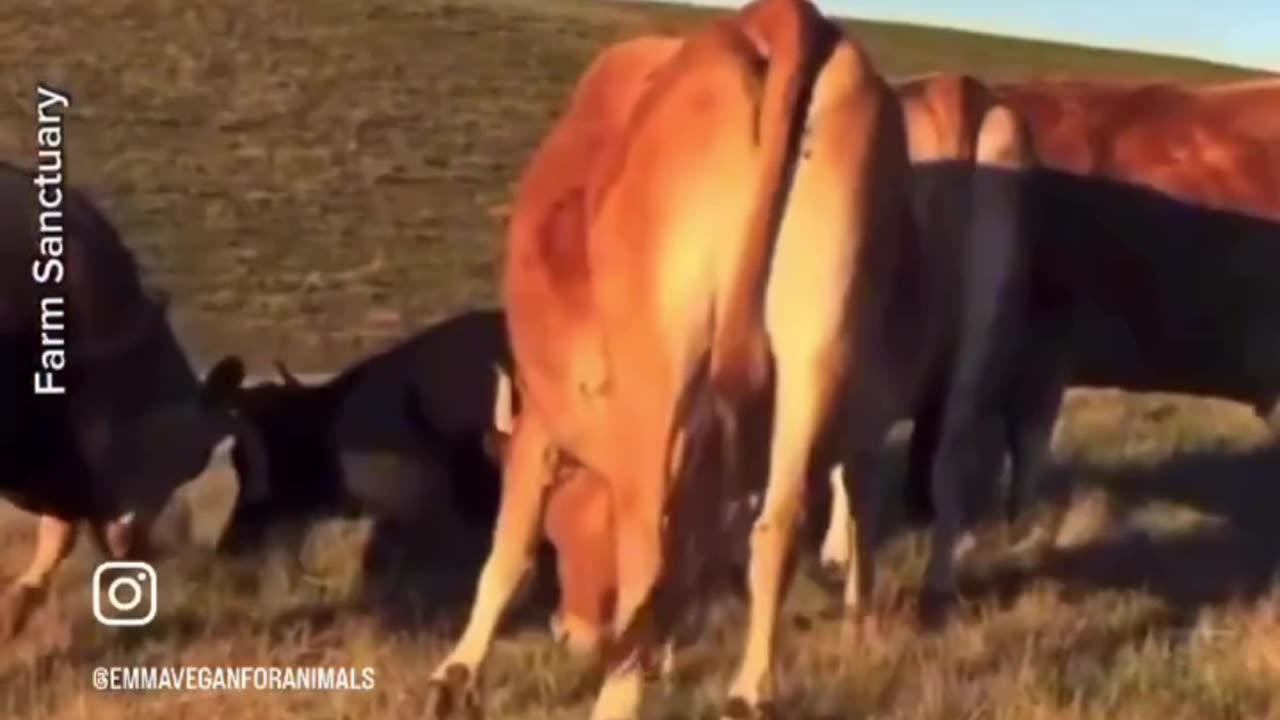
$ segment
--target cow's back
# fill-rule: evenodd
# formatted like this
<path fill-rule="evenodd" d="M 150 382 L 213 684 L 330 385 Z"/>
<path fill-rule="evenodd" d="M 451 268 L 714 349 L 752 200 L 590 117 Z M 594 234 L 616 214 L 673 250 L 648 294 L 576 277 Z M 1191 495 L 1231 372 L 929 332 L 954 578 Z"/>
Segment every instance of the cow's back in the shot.
<path fill-rule="evenodd" d="M 1038 264 L 1058 287 L 1076 297 L 1078 317 L 1072 383 L 1220 395 L 1257 403 L 1280 388 L 1280 323 L 1271 309 L 1280 306 L 1280 278 L 1268 269 L 1280 263 L 1280 136 L 1265 134 L 1265 125 L 1244 115 L 1245 108 L 1280 112 L 1275 92 L 1254 93 L 1246 103 L 1241 87 L 1214 100 L 1212 89 L 1191 90 L 1169 86 L 1118 86 L 1044 83 L 1002 87 L 999 95 L 1029 118 L 1044 165 L 1039 181 L 1048 237 Z"/>
<path fill-rule="evenodd" d="M 497 370 L 512 371 L 502 312 L 485 310 L 464 313 L 426 329 L 406 341 L 355 366 L 336 381 L 345 385 L 334 429 L 346 488 L 380 516 L 392 516 L 405 512 L 416 513 L 434 504 L 456 504 L 470 522 L 488 524 L 496 512 L 499 480 L 496 467 L 484 451 L 483 434 L 492 426 Z"/>

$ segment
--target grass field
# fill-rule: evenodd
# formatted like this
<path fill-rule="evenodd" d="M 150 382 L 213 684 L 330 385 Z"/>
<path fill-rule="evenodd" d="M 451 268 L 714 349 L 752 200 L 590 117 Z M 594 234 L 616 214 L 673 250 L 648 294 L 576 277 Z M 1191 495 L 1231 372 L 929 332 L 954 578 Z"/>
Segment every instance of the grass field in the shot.
<path fill-rule="evenodd" d="M 0 20 L 0 158 L 29 165 L 34 152 L 34 85 L 41 80 L 72 92 L 67 150 L 73 181 L 89 189 L 119 226 L 153 283 L 172 292 L 179 331 L 198 359 L 238 351 L 261 371 L 274 356 L 301 370 L 330 371 L 436 318 L 492 302 L 508 189 L 578 73 L 601 44 L 638 32 L 685 27 L 705 13 L 674 6 L 562 0 L 322 0 L 249 4 L 220 0 L 64 0 L 57 4 L 8 2 Z M 926 546 L 920 533 L 897 533 L 883 549 L 879 622 L 849 629 L 823 612 L 831 597 L 804 578 L 789 600 L 781 677 L 788 718 L 1159 718 L 1280 718 L 1280 593 L 1274 582 L 1280 542 L 1275 516 L 1280 460 L 1261 423 L 1240 405 L 1182 398 L 1079 391 L 1071 395 L 1054 448 L 1060 493 L 1053 551 L 1031 560 L 1000 553 L 999 528 L 988 528 L 966 576 L 966 604 L 959 621 L 938 637 L 917 634 L 898 600 L 918 583 Z M 213 564 L 201 548 L 177 548 L 160 566 L 161 616 L 145 631 L 107 630 L 91 620 L 87 587 L 95 554 L 81 546 L 26 635 L 0 652 L 0 718 L 421 718 L 427 675 L 459 625 L 458 597 L 420 589 L 430 578 L 411 576 L 371 585 L 360 580 L 359 556 L 366 525 L 334 522 L 316 530 L 299 574 L 277 559 L 259 565 Z M 992 78 L 1071 76 L 1207 80 L 1246 76 L 1250 71 L 1210 64 L 893 25 L 849 23 L 890 75 L 953 68 Z M 327 694 L 109 694 L 92 690 L 94 665 L 302 664 L 377 667 L 376 692 Z M 575 668 L 551 645 L 537 604 L 502 635 L 486 676 L 492 718 L 584 717 L 588 699 Z M 654 706 L 655 718 L 702 717 L 720 696 L 737 659 L 742 608 L 727 602 Z M 233 490 L 223 467 L 188 488 L 198 538 L 214 535 Z M 29 553 L 31 520 L 6 507 L 2 572 L 16 574 Z M 436 558 L 469 582 L 471 568 Z"/>

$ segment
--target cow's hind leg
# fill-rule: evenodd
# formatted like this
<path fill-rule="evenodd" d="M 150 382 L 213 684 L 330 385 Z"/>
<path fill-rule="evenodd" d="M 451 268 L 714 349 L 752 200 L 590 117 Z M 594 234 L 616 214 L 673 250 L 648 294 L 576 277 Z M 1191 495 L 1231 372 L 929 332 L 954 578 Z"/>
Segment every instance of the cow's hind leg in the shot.
<path fill-rule="evenodd" d="M 152 555 L 148 533 L 150 523 L 137 521 L 135 513 L 129 513 L 121 517 L 113 520 L 91 523 L 92 538 L 103 555 L 114 560 L 146 560 Z"/>
<path fill-rule="evenodd" d="M 1028 145 L 1017 115 L 998 105 L 985 113 L 978 134 L 971 191 L 973 214 L 966 233 L 958 342 L 948 376 L 940 435 L 931 470 L 930 488 L 935 512 L 932 542 L 921 602 L 921 619 L 926 626 L 938 626 L 955 591 L 955 565 L 958 543 L 967 521 L 965 510 L 966 491 L 979 469 L 982 442 L 981 421 L 1000 404 L 992 396 L 997 395 L 1008 373 L 1011 350 L 1015 350 L 1027 300 L 1025 252 L 1020 235 Z"/>
<path fill-rule="evenodd" d="M 6 639 L 11 638 L 21 631 L 31 613 L 43 598 L 52 574 L 74 548 L 77 531 L 74 521 L 47 515 L 39 516 L 35 550 L 31 561 L 23 573 L 7 591 L 0 612 L 0 631 Z"/>
<path fill-rule="evenodd" d="M 940 428 L 941 392 L 931 391 L 926 394 L 913 419 L 913 427 L 908 444 L 906 474 L 902 489 L 908 520 L 914 522 L 925 522 L 932 518 L 933 511 L 929 487 L 932 459 L 937 447 Z M 857 540 L 858 526 L 850 504 L 850 493 L 854 485 L 853 480 L 863 474 L 846 469 L 850 456 L 831 470 L 829 477 L 832 500 L 827 528 L 822 546 L 821 557 L 824 572 L 829 576 L 847 577 L 848 572 L 858 573 L 849 563 L 857 561 L 854 557 Z M 852 452 L 846 446 L 845 453 Z"/>
<path fill-rule="evenodd" d="M 1037 382 L 1022 384 L 1012 399 L 1006 428 L 1011 454 L 1011 472 L 1006 510 L 1006 523 L 1014 537 L 1013 552 L 1018 553 L 1036 552 L 1048 539 L 1046 534 L 1039 532 L 1035 526 L 1025 529 L 1022 521 L 1035 522 L 1034 517 L 1026 517 L 1040 490 L 1039 483 L 1048 458 L 1054 429 L 1065 389 L 1060 368 L 1045 365 L 1040 371 L 1042 375 Z"/>
<path fill-rule="evenodd" d="M 744 655 L 730 690 L 723 716 L 731 718 L 752 718 L 768 713 L 774 692 L 772 669 L 780 604 L 789 576 L 792 545 L 804 498 L 806 476 L 815 443 L 829 415 L 842 377 L 843 352 L 834 344 L 817 351 L 800 352 L 800 358 L 793 355 L 801 348 L 780 343 L 778 348 L 775 410 L 767 484 L 762 507 L 751 532 L 748 576 L 750 611 Z"/>
<path fill-rule="evenodd" d="M 853 559 L 852 554 L 855 541 L 853 537 L 856 527 L 845 485 L 845 464 L 841 462 L 832 467 L 828 474 L 828 481 L 831 497 L 828 520 L 820 549 L 820 563 L 824 579 L 843 577 Z"/>
<path fill-rule="evenodd" d="M 469 619 L 461 638 L 432 675 L 431 718 L 453 717 L 456 713 L 475 714 L 478 710 L 479 698 L 475 690 L 477 672 L 490 647 L 496 628 L 529 568 L 538 530 L 545 490 L 550 471 L 551 447 L 545 427 L 534 412 L 526 412 L 519 418 L 513 435 L 504 475 L 502 496 L 491 550 L 481 572 Z"/>
<path fill-rule="evenodd" d="M 655 595 L 664 567 L 664 511 L 666 491 L 666 443 L 670 426 L 670 413 L 634 412 L 648 403 L 633 397 L 633 403 L 619 403 L 618 410 L 629 417 L 619 426 L 628 428 L 626 472 L 610 478 L 614 508 L 617 591 L 612 633 L 613 643 L 607 653 L 605 679 L 591 714 L 592 720 L 629 720 L 639 716 L 646 669 L 650 663 L 656 619 Z M 681 478 L 680 482 L 697 481 L 693 478 Z"/>
<path fill-rule="evenodd" d="M 1034 282 L 1025 331 L 1015 358 L 1011 384 L 1005 393 L 1006 434 L 1011 456 L 1011 469 L 1005 518 L 1011 536 L 1015 538 L 1015 550 L 1029 550 L 1043 540 L 1035 529 L 1020 538 L 1022 519 L 1035 520 L 1026 516 L 1040 494 L 1040 483 L 1049 454 L 1056 422 L 1064 395 L 1072 340 L 1073 302 L 1069 295 L 1055 291 L 1049 282 Z"/>

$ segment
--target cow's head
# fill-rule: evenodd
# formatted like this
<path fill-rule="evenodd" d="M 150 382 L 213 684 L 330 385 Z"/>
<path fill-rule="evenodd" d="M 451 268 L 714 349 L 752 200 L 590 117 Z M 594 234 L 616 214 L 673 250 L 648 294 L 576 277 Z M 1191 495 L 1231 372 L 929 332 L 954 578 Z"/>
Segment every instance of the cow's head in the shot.
<path fill-rule="evenodd" d="M 543 518 L 543 532 L 556 550 L 557 573 L 560 586 L 560 606 L 551 619 L 552 634 L 576 656 L 598 659 L 607 641 L 616 589 L 612 505 L 607 484 L 601 476 L 581 464 L 561 465 L 548 493 Z M 492 425 L 485 438 L 486 450 L 494 461 L 505 467 L 511 436 L 518 421 L 511 378 L 502 368 L 496 368 L 496 389 Z"/>
<path fill-rule="evenodd" d="M 69 400 L 74 408 L 83 453 L 105 493 L 93 499 L 98 512 L 136 518 L 142 529 L 164 506 L 177 488 L 203 472 L 216 448 L 231 438 L 250 447 L 260 445 L 253 428 L 242 421 L 238 406 L 245 366 L 237 356 L 223 357 L 201 381 L 195 374 L 167 319 L 167 297 L 147 296 L 134 304 L 134 312 L 109 333 L 86 334 L 80 353 L 76 388 Z M 241 480 L 245 493 L 262 492 L 261 462 Z"/>
<path fill-rule="evenodd" d="M 232 451 L 232 461 L 242 484 L 241 491 L 218 543 L 218 553 L 240 555 L 260 550 L 271 527 L 283 521 L 307 516 L 315 506 L 329 501 L 327 490 L 336 486 L 337 480 L 328 448 L 330 422 L 333 412 L 333 391 L 328 385 L 308 386 L 299 381 L 282 362 L 276 361 L 279 382 L 267 382 L 245 388 L 240 392 L 238 406 L 246 424 L 254 429 L 249 442 L 237 443 Z M 246 492 L 246 478 L 261 477 L 254 487 L 258 492 Z"/>
<path fill-rule="evenodd" d="M 549 490 L 544 515 L 544 533 L 555 548 L 560 595 L 559 607 L 552 619 L 552 634 L 575 656 L 598 660 L 608 640 L 616 594 L 614 518 L 610 491 L 605 479 L 585 466 L 573 464 L 562 468 Z"/>

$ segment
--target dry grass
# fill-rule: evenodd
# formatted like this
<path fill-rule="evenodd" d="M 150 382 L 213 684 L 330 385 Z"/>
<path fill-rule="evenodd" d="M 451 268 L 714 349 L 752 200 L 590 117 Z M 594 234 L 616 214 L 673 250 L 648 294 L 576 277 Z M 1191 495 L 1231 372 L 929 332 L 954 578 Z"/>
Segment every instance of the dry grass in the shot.
<path fill-rule="evenodd" d="M 277 354 L 301 369 L 331 369 L 445 313 L 492 301 L 494 268 L 508 188 L 577 73 L 600 44 L 636 31 L 685 25 L 699 13 L 663 6 L 533 0 L 232 3 L 161 0 L 68 0 L 11 6 L 0 20 L 0 158 L 29 162 L 34 82 L 44 79 L 74 93 L 68 151 L 74 180 L 88 187 L 116 220 L 154 282 L 173 291 L 183 336 L 199 357 L 237 350 L 257 364 Z M 1273 519 L 1279 463 L 1258 422 L 1236 405 L 1173 398 L 1081 393 L 1071 398 L 1056 446 L 1061 503 L 1042 520 L 1059 540 L 1053 552 L 1031 559 L 1000 552 L 999 528 L 989 528 L 966 576 L 966 605 L 958 622 L 938 637 L 916 633 L 898 599 L 917 584 L 926 546 L 919 533 L 899 532 L 883 548 L 879 622 L 847 629 L 824 614 L 830 596 L 804 579 L 789 600 L 782 675 L 788 718 L 1280 718 L 1280 594 L 1273 581 L 1280 540 Z M 93 623 L 86 588 L 95 555 L 82 546 L 27 634 L 0 654 L 0 718 L 419 718 L 427 673 L 456 632 L 475 561 L 436 555 L 433 574 L 408 572 L 363 580 L 359 547 L 371 530 L 360 523 L 332 523 L 314 532 L 301 574 L 283 562 L 214 564 L 202 548 L 176 549 L 160 566 L 161 615 L 146 631 L 108 630 Z M 992 77 L 1067 74 L 1208 79 L 1242 75 L 1229 67 L 861 22 L 856 28 L 891 74 L 954 67 Z M 370 693 L 106 694 L 89 684 L 93 666 L 136 664 L 306 664 L 377 667 L 377 690 Z M 538 603 L 503 632 L 486 676 L 492 718 L 581 717 L 586 708 L 579 673 L 550 646 Z M 657 705 L 659 717 L 699 717 L 718 699 L 738 653 L 741 607 L 726 602 Z M 231 493 L 224 468 L 189 488 L 197 537 L 215 534 Z M 9 511 L 2 524 L 5 572 L 16 573 L 29 552 L 30 519 Z"/>
<path fill-rule="evenodd" d="M 919 531 L 899 530 L 885 543 L 875 619 L 851 627 L 830 615 L 834 597 L 803 573 L 788 600 L 781 660 L 787 718 L 1150 718 L 1154 720 L 1280 717 L 1280 590 L 1274 584 L 1280 541 L 1273 519 L 1280 459 L 1261 424 L 1239 405 L 1166 396 L 1128 397 L 1117 393 L 1073 392 L 1056 441 L 1055 501 L 1038 520 L 1056 539 L 1051 549 L 1034 557 L 1009 552 L 997 523 L 985 525 L 964 573 L 965 601 L 956 622 L 938 636 L 918 633 L 905 600 L 918 585 L 928 541 Z M 426 674 L 458 630 L 476 560 L 437 553 L 428 569 L 363 576 L 360 551 L 373 529 L 365 522 L 333 522 L 313 531 L 299 571 L 279 556 L 254 564 L 214 563 L 202 547 L 177 547 L 159 564 L 161 611 L 145 631 L 103 629 L 91 619 L 87 586 L 96 554 L 80 547 L 59 579 L 54 601 L 37 615 L 29 632 L 0 658 L 0 716 L 19 718 L 421 718 Z M 491 718 L 580 717 L 587 710 L 582 671 L 549 642 L 545 592 L 538 592 L 502 633 L 485 678 Z M 369 665 L 377 670 L 377 689 L 371 693 L 104 693 L 92 689 L 90 671 L 99 665 Z M 725 600 L 697 642 L 681 654 L 678 673 L 654 698 L 655 717 L 704 717 L 713 710 L 739 652 L 742 606 Z M 221 465 L 184 490 L 179 506 L 196 508 L 190 532 L 201 546 L 211 540 L 225 517 L 234 489 L 226 467 Z M 17 569 L 29 548 L 30 520 L 13 515 L 4 521 L 6 567 Z"/>

